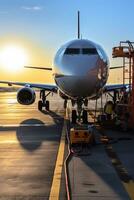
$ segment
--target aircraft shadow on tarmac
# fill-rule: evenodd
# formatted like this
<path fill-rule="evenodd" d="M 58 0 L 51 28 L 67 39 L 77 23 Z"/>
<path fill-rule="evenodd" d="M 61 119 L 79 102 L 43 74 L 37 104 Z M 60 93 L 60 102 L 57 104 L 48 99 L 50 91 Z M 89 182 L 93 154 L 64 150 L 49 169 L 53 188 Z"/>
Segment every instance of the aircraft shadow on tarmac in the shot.
<path fill-rule="evenodd" d="M 16 135 L 19 142 L 22 147 L 26 150 L 30 152 L 32 152 L 36 150 L 41 146 L 42 142 L 49 141 L 53 141 L 55 142 L 60 140 L 61 130 L 62 132 L 63 121 L 63 117 L 51 111 L 49 112 L 42 111 L 42 113 L 50 115 L 53 119 L 54 121 L 51 125 L 47 124 L 45 126 L 45 122 L 42 121 L 34 118 L 29 119 L 25 120 L 20 123 L 19 127 L 2 127 L 1 126 L 0 131 L 16 131 Z"/>
<path fill-rule="evenodd" d="M 61 123 L 61 118 L 63 118 L 63 117 L 55 112 L 51 111 L 47 111 L 43 110 L 41 112 L 46 115 L 47 115 L 51 116 L 54 120 L 54 121 L 56 124 Z"/>
<path fill-rule="evenodd" d="M 45 123 L 40 120 L 36 119 L 28 119 L 23 121 L 17 129 L 16 134 L 17 134 L 17 138 L 23 148 L 29 151 L 33 151 L 39 148 L 41 145 L 43 141 L 58 141 L 60 138 L 60 134 L 62 130 L 63 121 L 63 117 L 59 115 L 52 111 L 46 112 L 47 111 L 42 111 L 42 113 L 50 115 L 54 120 L 54 123 L 51 125 L 45 125 Z"/>

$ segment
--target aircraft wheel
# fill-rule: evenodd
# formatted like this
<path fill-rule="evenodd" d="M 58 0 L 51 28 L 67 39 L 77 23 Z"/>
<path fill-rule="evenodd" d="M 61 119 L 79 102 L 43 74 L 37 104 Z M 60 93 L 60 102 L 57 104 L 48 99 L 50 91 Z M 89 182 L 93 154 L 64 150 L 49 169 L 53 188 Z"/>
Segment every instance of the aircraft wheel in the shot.
<path fill-rule="evenodd" d="M 43 104 L 41 100 L 39 101 L 38 102 L 38 110 L 40 110 L 41 112 L 43 105 Z"/>
<path fill-rule="evenodd" d="M 73 108 L 75 105 L 75 100 L 72 99 L 71 101 Z"/>
<path fill-rule="evenodd" d="M 84 104 L 87 108 L 88 104 L 88 99 L 85 99 L 84 102 Z"/>
<path fill-rule="evenodd" d="M 86 124 L 88 123 L 88 115 L 86 110 L 83 110 L 82 117 L 83 123 Z"/>
<path fill-rule="evenodd" d="M 49 101 L 46 101 L 46 103 L 45 107 L 48 112 L 50 107 Z"/>
<path fill-rule="evenodd" d="M 67 107 L 67 100 L 65 98 L 64 103 L 64 109 L 68 108 Z"/>
<path fill-rule="evenodd" d="M 77 116 L 76 110 L 72 110 L 72 123 L 75 124 L 76 124 Z"/>

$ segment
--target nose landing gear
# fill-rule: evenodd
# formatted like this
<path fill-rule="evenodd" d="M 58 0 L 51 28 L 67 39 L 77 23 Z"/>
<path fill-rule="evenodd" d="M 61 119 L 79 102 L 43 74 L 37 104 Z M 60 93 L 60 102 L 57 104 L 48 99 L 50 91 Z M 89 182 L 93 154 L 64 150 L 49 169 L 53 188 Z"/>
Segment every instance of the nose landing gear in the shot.
<path fill-rule="evenodd" d="M 83 123 L 86 124 L 88 123 L 88 115 L 87 110 L 83 110 L 82 117 Z"/>
<path fill-rule="evenodd" d="M 72 110 L 72 123 L 75 124 L 76 124 L 77 116 L 76 110 Z"/>
<path fill-rule="evenodd" d="M 86 110 L 82 108 L 83 102 L 82 100 L 78 100 L 77 103 L 77 112 L 76 110 L 72 110 L 72 122 L 74 125 L 77 121 L 78 119 L 78 122 L 81 122 L 81 119 L 83 124 L 87 124 L 88 122 L 88 115 L 87 110 Z"/>

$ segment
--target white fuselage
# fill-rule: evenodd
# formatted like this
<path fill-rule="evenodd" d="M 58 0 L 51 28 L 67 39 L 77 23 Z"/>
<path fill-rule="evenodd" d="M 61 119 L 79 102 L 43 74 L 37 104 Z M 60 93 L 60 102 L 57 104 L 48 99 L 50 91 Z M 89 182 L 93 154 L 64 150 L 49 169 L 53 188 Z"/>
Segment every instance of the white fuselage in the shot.
<path fill-rule="evenodd" d="M 102 48 L 97 44 L 91 41 L 83 39 L 76 39 L 78 40 L 73 40 L 62 46 L 58 51 L 55 57 L 54 62 L 54 78 L 57 85 L 62 93 L 73 99 L 90 98 L 94 98 L 98 96 L 106 83 L 108 77 L 109 67 L 109 63 L 108 58 L 106 54 Z"/>

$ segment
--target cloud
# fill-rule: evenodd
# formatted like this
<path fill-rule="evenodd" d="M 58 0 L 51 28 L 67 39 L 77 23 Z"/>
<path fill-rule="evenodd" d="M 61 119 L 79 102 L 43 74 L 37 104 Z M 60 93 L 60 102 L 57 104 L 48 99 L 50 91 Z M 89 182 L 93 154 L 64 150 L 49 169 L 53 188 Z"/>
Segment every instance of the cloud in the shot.
<path fill-rule="evenodd" d="M 42 10 L 42 7 L 38 6 L 23 6 L 22 9 L 26 10 L 37 11 Z"/>

